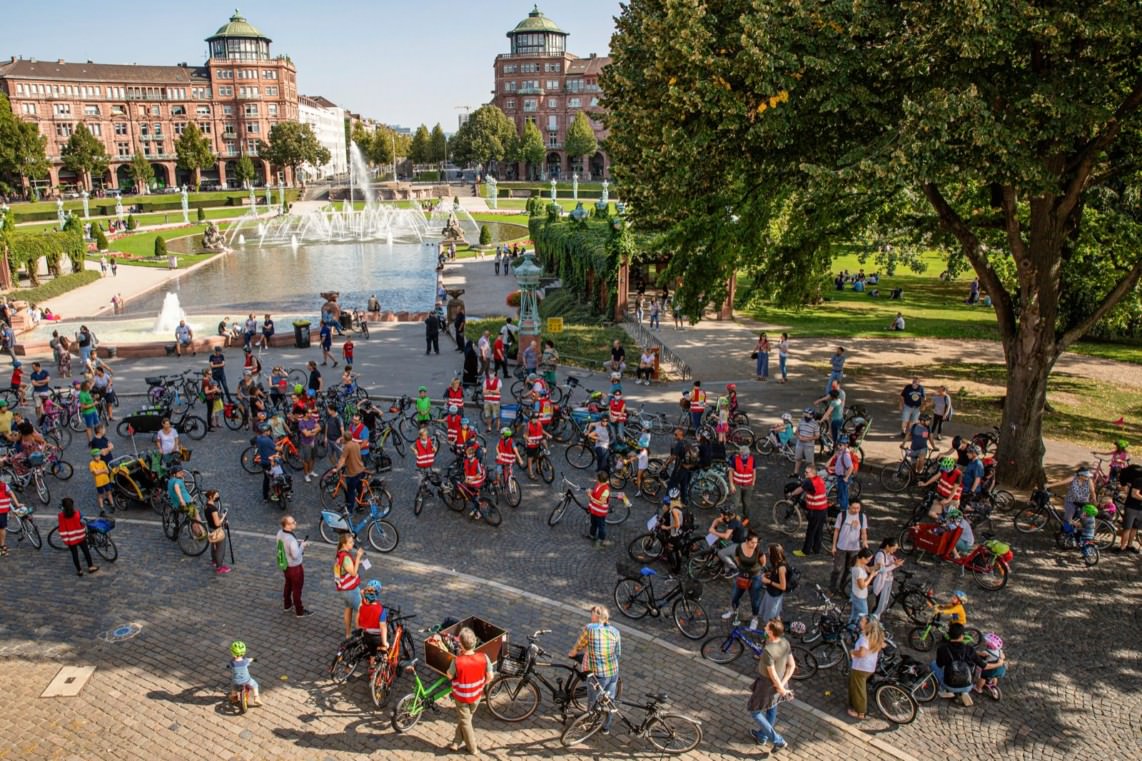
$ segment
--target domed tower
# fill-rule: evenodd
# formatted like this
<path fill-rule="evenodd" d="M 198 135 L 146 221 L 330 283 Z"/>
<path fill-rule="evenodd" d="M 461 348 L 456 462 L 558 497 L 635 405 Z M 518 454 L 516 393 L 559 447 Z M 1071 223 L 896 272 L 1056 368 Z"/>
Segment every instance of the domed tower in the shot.
<path fill-rule="evenodd" d="M 206 39 L 209 46 L 209 58 L 242 61 L 266 60 L 270 59 L 269 46 L 272 40 L 264 35 L 235 10 L 228 23 L 219 28 L 216 33 Z"/>
<path fill-rule="evenodd" d="M 563 55 L 566 50 L 566 39 L 568 35 L 552 20 L 544 16 L 536 5 L 527 17 L 506 34 L 511 41 L 511 54 L 528 56 L 551 55 Z"/>

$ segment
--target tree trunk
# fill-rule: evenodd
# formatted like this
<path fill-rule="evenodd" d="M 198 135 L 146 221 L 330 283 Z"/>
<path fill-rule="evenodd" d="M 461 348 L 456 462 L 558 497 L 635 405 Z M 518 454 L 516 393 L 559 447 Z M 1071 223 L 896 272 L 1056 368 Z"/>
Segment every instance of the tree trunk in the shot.
<path fill-rule="evenodd" d="M 1043 461 L 1045 450 L 1042 433 L 1042 418 L 1046 400 L 1048 378 L 1057 358 L 1050 348 L 1034 349 L 1030 352 L 1025 352 L 1016 347 L 1007 356 L 1008 375 L 1005 399 L 999 429 L 999 443 L 996 460 L 1002 482 L 1018 488 L 1029 488 L 1044 483 Z"/>

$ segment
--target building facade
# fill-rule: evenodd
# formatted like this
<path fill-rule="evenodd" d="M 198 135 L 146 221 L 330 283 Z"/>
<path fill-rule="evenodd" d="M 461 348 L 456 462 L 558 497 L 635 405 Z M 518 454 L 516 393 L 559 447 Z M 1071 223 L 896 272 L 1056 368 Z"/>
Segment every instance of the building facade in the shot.
<path fill-rule="evenodd" d="M 301 123 L 310 125 L 319 143 L 330 151 L 331 159 L 327 164 L 315 167 L 307 164 L 302 167 L 306 182 L 346 174 L 348 170 L 346 136 L 346 111 L 321 96 L 312 96 L 298 95 L 298 119 Z"/>
<path fill-rule="evenodd" d="M 145 156 L 155 172 L 154 188 L 173 187 L 193 182 L 192 172 L 177 167 L 175 142 L 189 123 L 195 123 L 211 143 L 218 164 L 202 171 L 203 186 L 239 187 L 235 171 L 241 155 L 250 156 L 255 170 L 255 184 L 293 182 L 289 168 L 278 170 L 257 156 L 258 142 L 267 140 L 270 129 L 280 121 L 298 121 L 296 69 L 287 56 L 270 56 L 270 41 L 236 12 L 216 33 L 207 38 L 209 57 L 204 65 L 148 66 L 67 62 L 62 59 L 50 62 L 15 57 L 0 64 L 0 89 L 5 92 L 17 117 L 37 124 L 47 140 L 46 151 L 50 164 L 49 177 L 26 179 L 39 190 L 74 190 L 86 181 L 61 165 L 60 153 L 79 123 L 83 123 L 105 146 L 110 159 L 107 171 L 90 179 L 93 189 L 135 189 L 129 166 L 135 154 Z"/>
<path fill-rule="evenodd" d="M 565 150 L 566 131 L 578 112 L 585 112 L 600 144 L 607 134 L 599 119 L 601 90 L 598 83 L 599 74 L 610 62 L 610 58 L 591 55 L 583 59 L 566 51 L 566 40 L 569 35 L 535 6 L 530 14 L 507 34 L 511 50 L 495 58 L 495 88 L 492 102 L 516 123 L 517 131 L 522 134 L 526 122 L 535 123 L 543 137 L 547 151 L 542 167 L 537 168 L 541 179 L 566 178 L 577 173 L 581 179 L 601 180 L 609 177 L 609 159 L 601 148 L 591 157 L 571 158 Z M 508 178 L 525 179 L 525 165 L 508 166 Z"/>

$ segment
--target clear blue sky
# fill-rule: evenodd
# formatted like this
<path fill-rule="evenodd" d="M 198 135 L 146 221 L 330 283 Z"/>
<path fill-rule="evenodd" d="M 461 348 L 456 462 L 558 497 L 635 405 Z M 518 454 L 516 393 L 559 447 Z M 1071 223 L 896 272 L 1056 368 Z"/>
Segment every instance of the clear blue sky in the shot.
<path fill-rule="evenodd" d="M 37 0 L 6 4 L 0 36 L 0 60 L 13 55 L 55 60 L 150 64 L 202 63 L 207 55 L 204 39 L 228 20 L 236 5 L 248 21 L 273 40 L 270 53 L 290 55 L 298 69 L 300 93 L 323 96 L 362 115 L 405 126 L 440 122 L 448 133 L 456 130 L 458 106 L 477 107 L 491 98 L 494 56 L 509 50 L 505 33 L 532 11 L 532 0 L 348 0 L 326 1 L 268 0 L 171 2 L 94 4 L 88 0 Z M 568 49 L 577 55 L 606 54 L 620 0 L 551 0 L 539 3 L 540 10 L 569 34 Z"/>

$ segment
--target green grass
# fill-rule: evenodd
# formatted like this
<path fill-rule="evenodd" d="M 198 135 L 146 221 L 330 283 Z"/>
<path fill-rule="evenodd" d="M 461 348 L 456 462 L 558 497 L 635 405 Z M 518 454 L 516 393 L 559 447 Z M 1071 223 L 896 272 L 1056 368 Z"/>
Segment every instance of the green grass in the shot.
<path fill-rule="evenodd" d="M 561 191 L 557 199 L 557 203 L 567 211 L 575 210 L 577 203 L 582 202 L 585 209 L 590 212 L 594 210 L 594 205 L 598 199 L 582 198 L 578 202 L 568 197 Z M 517 209 L 522 211 L 526 209 L 527 199 L 520 199 L 516 198 L 508 199 L 501 198 L 498 201 L 498 209 Z M 545 204 L 549 202 L 549 194 L 545 193 L 543 197 Z M 608 201 L 612 206 L 612 212 L 615 200 L 613 197 Z"/>
<path fill-rule="evenodd" d="M 542 333 L 541 340 L 551 339 L 560 355 L 560 363 L 594 369 L 598 369 L 601 363 L 610 358 L 610 347 L 615 339 L 626 342 L 630 340 L 628 334 L 620 326 L 580 323 L 565 323 L 563 332 L 556 334 Z M 493 338 L 504 323 L 504 316 L 468 321 L 465 334 L 475 340 L 487 329 Z"/>
<path fill-rule="evenodd" d="M 23 300 L 32 303 L 38 303 L 48 299 L 53 298 L 80 287 L 99 280 L 101 276 L 98 271 L 86 270 L 85 271 L 61 276 L 35 287 L 11 292 L 6 296 L 10 300 Z"/>
<path fill-rule="evenodd" d="M 994 311 L 989 307 L 964 304 L 973 275 L 970 271 L 951 281 L 940 281 L 939 276 L 944 267 L 944 260 L 937 252 L 930 252 L 922 258 L 928 268 L 921 275 L 901 266 L 891 277 L 881 271 L 880 298 L 873 298 L 851 290 L 837 291 L 830 288 L 824 292 L 825 302 L 800 309 L 789 309 L 764 305 L 747 310 L 752 317 L 771 326 L 773 331 L 784 331 L 804 337 L 847 338 L 932 338 L 1000 340 Z M 1082 342 L 1070 348 L 1075 352 L 1142 365 L 1142 344 Z M 842 270 L 873 272 L 879 268 L 871 259 L 861 264 L 855 254 L 837 257 L 832 267 L 833 274 Z M 899 310 L 906 320 L 906 330 L 902 332 L 887 330 Z M 895 287 L 903 288 L 903 300 L 893 302 L 888 297 Z"/>
<path fill-rule="evenodd" d="M 116 259 L 119 264 L 127 266 L 140 266 L 160 268 L 167 268 L 167 261 L 153 259 L 155 237 L 160 236 L 169 242 L 169 240 L 188 237 L 199 238 L 205 229 L 206 224 L 198 224 L 187 227 L 158 231 L 153 231 L 135 234 L 111 241 L 110 248 L 104 255 L 111 257 L 118 252 L 129 254 L 135 257 L 147 257 L 134 259 Z M 187 267 L 216 255 L 215 253 L 204 253 L 186 254 L 172 249 L 167 252 L 176 255 L 180 269 Z M 100 254 L 89 254 L 88 259 L 98 261 Z"/>
<path fill-rule="evenodd" d="M 227 198 L 238 195 L 245 195 L 249 192 L 235 189 L 229 191 L 195 192 L 188 193 L 188 202 L 203 201 L 217 201 L 224 204 Z M 122 201 L 124 206 L 161 200 L 180 200 L 180 194 L 167 194 L 154 193 L 147 195 L 124 195 Z M 11 205 L 17 215 L 23 213 L 43 211 L 56 211 L 56 201 L 41 201 L 28 203 L 18 202 Z M 82 199 L 64 200 L 64 210 L 82 210 Z M 92 198 L 88 200 L 91 207 L 102 204 L 115 203 L 109 198 Z M 287 200 L 293 201 L 299 193 L 298 189 L 286 188 Z M 259 206 L 264 199 L 264 189 L 258 188 Z M 273 190 L 275 201 L 278 195 L 276 186 Z"/>

